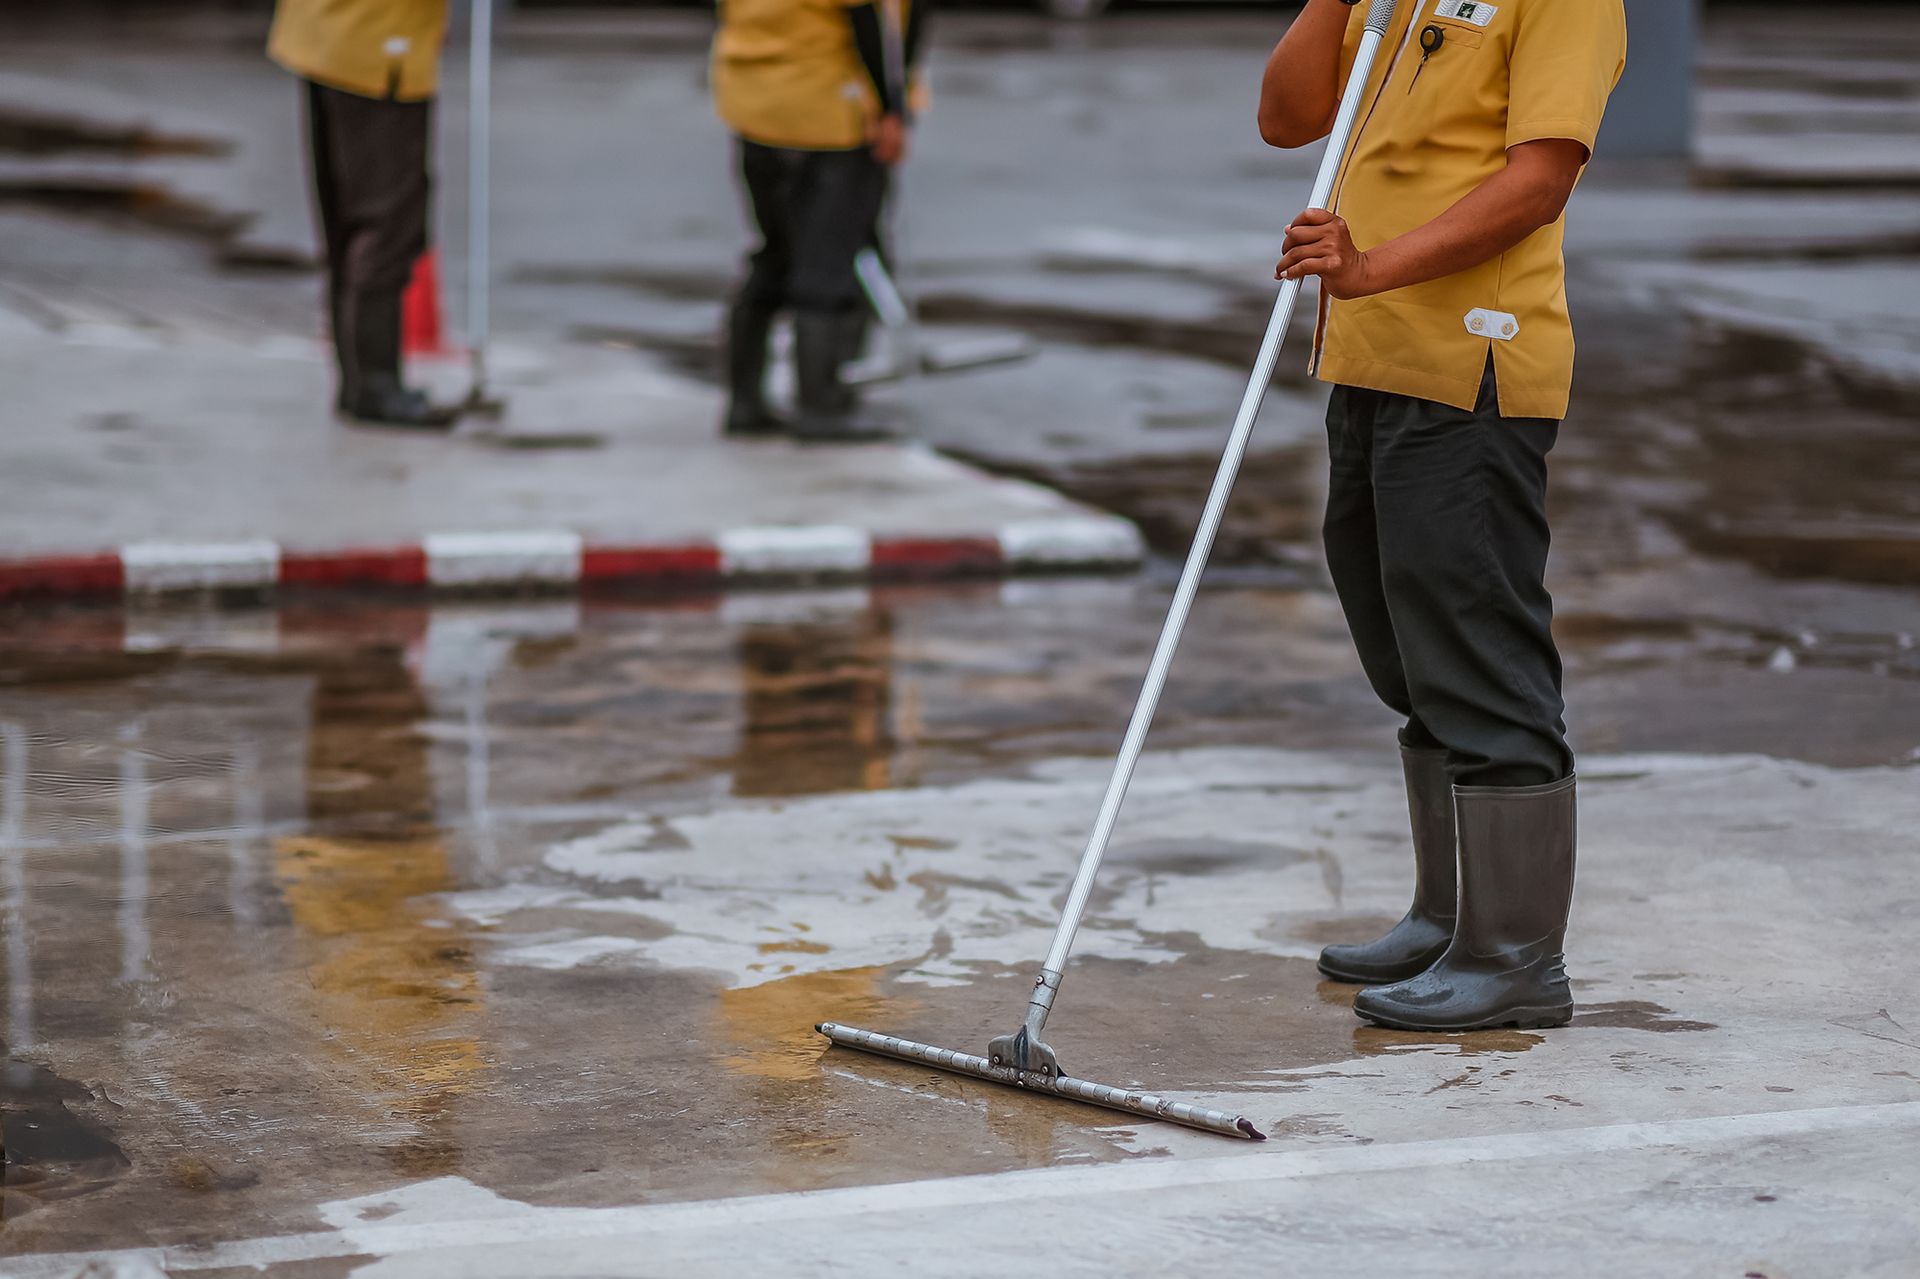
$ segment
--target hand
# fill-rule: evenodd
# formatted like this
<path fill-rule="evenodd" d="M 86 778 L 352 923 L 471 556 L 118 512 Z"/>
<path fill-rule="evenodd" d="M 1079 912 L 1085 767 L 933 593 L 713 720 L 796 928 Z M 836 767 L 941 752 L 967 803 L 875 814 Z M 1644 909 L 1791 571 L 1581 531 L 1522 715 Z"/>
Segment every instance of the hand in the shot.
<path fill-rule="evenodd" d="M 1285 252 L 1277 267 L 1275 278 L 1281 280 L 1319 276 L 1325 293 L 1335 298 L 1346 299 L 1365 296 L 1378 290 L 1369 287 L 1369 258 L 1356 248 L 1345 220 L 1324 209 L 1306 209 L 1286 229 Z"/>
<path fill-rule="evenodd" d="M 896 114 L 879 116 L 869 125 L 867 140 L 874 159 L 883 166 L 894 167 L 906 161 L 908 147 L 908 132 L 903 116 Z"/>

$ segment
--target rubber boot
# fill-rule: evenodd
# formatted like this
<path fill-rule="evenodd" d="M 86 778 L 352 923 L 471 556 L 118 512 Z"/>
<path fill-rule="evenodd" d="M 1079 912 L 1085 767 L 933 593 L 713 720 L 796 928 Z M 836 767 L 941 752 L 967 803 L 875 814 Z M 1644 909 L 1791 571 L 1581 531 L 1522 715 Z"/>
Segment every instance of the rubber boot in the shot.
<path fill-rule="evenodd" d="M 802 311 L 795 314 L 794 327 L 798 411 L 792 425 L 792 436 L 801 441 L 824 443 L 864 442 L 888 438 L 891 432 L 874 417 L 861 411 L 851 390 L 841 381 L 840 368 L 846 345 L 847 319 L 841 313 L 830 311 Z"/>
<path fill-rule="evenodd" d="M 457 411 L 434 405 L 425 395 L 404 385 L 401 378 L 401 297 L 396 291 L 349 295 L 341 304 L 347 332 L 336 335 L 336 344 L 342 355 L 342 378 L 337 408 L 343 417 L 357 424 L 439 431 L 450 429 L 458 417 Z"/>
<path fill-rule="evenodd" d="M 1459 907 L 1452 942 L 1438 961 L 1424 973 L 1400 983 L 1360 991 L 1353 1002 L 1356 1014 L 1380 1025 L 1401 1030 L 1458 1032 L 1509 1026 L 1536 1028 L 1565 1025 L 1572 1017 L 1573 1003 L 1562 952 L 1573 890 L 1576 834 L 1576 783 L 1573 776 L 1539 787 L 1455 787 L 1459 844 Z"/>
<path fill-rule="evenodd" d="M 758 300 L 737 299 L 729 311 L 726 336 L 726 369 L 729 400 L 722 431 L 727 436 L 748 438 L 774 436 L 788 431 L 788 423 L 772 411 L 766 401 L 765 384 L 770 336 L 776 311 Z"/>
<path fill-rule="evenodd" d="M 1412 904 L 1404 918 L 1382 937 L 1364 943 L 1331 945 L 1323 949 L 1318 964 L 1320 972 L 1331 980 L 1372 985 L 1391 983 L 1417 976 L 1438 960 L 1453 938 L 1456 898 L 1454 801 L 1445 750 L 1401 748 L 1411 825 L 1416 878 Z"/>

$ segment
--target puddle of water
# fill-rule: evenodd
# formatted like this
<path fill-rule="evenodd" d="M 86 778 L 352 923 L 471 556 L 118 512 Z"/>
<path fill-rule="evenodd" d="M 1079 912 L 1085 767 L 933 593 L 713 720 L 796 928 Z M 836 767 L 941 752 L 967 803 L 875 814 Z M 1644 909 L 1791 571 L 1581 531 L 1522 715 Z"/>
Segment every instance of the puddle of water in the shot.
<path fill-rule="evenodd" d="M 1601 1027 L 1636 1030 L 1657 1033 L 1681 1033 L 1713 1030 L 1719 1028 L 1713 1023 L 1684 1019 L 1672 1010 L 1648 1001 L 1616 1001 L 1607 1003 L 1578 1005 L 1572 1025 L 1579 1027 Z"/>
<path fill-rule="evenodd" d="M 248 218 L 221 212 L 209 206 L 183 198 L 160 186 L 131 184 L 117 185 L 22 177 L 0 181 L 0 205 L 16 204 L 134 224 L 220 243 L 247 224 Z"/>
<path fill-rule="evenodd" d="M 828 1020 L 873 1028 L 897 1023 L 916 1006 L 910 1001 L 882 995 L 879 985 L 884 968 L 864 968 L 801 974 L 758 985 L 724 990 L 717 1000 L 721 1042 L 732 1050 L 720 1060 L 727 1069 L 740 1075 L 769 1080 L 798 1081 L 816 1078 L 829 1043 L 814 1031 L 815 1024 Z"/>
<path fill-rule="evenodd" d="M 15 108 L 0 109 L 0 153 L 40 156 L 93 152 L 104 152 L 136 156 L 186 155 L 191 156 L 218 156 L 230 153 L 230 145 L 215 139 L 186 135 L 157 133 L 141 126 L 105 125 L 86 120 L 23 112 Z"/>
<path fill-rule="evenodd" d="M 1354 1047 L 1361 1056 L 1367 1057 L 1439 1052 L 1463 1057 L 1524 1052 L 1545 1041 L 1542 1035 L 1511 1029 L 1499 1029 L 1457 1034 L 1431 1034 L 1397 1031 L 1368 1025 L 1352 1032 Z"/>
<path fill-rule="evenodd" d="M 305 957 L 306 992 L 338 1069 L 362 1080 L 367 1095 L 383 1097 L 387 1113 L 413 1131 L 386 1151 L 395 1166 L 417 1176 L 457 1169 L 460 1154 L 448 1123 L 458 1100 L 485 1080 L 489 1062 L 476 1032 L 485 1002 L 471 934 L 437 897 L 460 886 L 443 832 L 408 828 L 433 816 L 437 804 L 422 725 L 428 702 L 401 650 L 384 645 L 366 650 L 357 664 L 324 668 L 313 685 L 305 775 L 307 816 L 336 830 L 379 829 L 382 834 L 296 834 L 272 843 L 273 877 Z"/>
<path fill-rule="evenodd" d="M 863 611 L 843 621 L 746 626 L 734 642 L 744 689 L 740 747 L 730 764 L 736 796 L 776 796 L 844 790 L 878 790 L 891 784 L 890 766 L 896 746 L 891 727 L 892 701 L 891 618 L 883 612 Z"/>
<path fill-rule="evenodd" d="M 105 1101 L 97 1092 L 26 1061 L 10 1059 L 0 1062 L 0 1200 L 0 1222 L 16 1218 L 42 1204 L 69 1199 L 103 1189 L 118 1180 L 132 1166 L 107 1126 L 85 1113 L 75 1113 L 74 1107 L 99 1108 Z"/>

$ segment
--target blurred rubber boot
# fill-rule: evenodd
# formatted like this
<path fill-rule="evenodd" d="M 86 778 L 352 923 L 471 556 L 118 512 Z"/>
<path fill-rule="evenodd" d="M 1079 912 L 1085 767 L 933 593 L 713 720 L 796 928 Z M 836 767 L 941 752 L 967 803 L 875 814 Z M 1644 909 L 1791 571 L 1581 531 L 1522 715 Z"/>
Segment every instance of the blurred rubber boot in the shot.
<path fill-rule="evenodd" d="M 866 353 L 873 316 L 871 309 L 864 305 L 850 312 L 844 317 L 842 325 L 842 365 L 856 363 Z"/>
<path fill-rule="evenodd" d="M 877 417 L 860 409 L 856 397 L 841 379 L 840 369 L 847 342 L 847 316 L 835 311 L 801 311 L 795 315 L 794 326 L 798 410 L 791 427 L 795 439 L 818 443 L 854 443 L 890 438 L 891 432 Z"/>
<path fill-rule="evenodd" d="M 458 418 L 458 411 L 434 405 L 425 394 L 404 386 L 401 376 L 401 296 L 396 291 L 352 295 L 344 305 L 348 333 L 335 337 L 344 358 L 338 409 L 342 416 L 357 424 L 420 430 L 448 430 Z"/>
<path fill-rule="evenodd" d="M 729 311 L 726 335 L 726 364 L 728 404 L 723 423 L 723 434 L 734 437 L 766 437 L 786 433 L 789 424 L 768 407 L 765 385 L 770 339 L 776 310 L 758 300 L 738 299 Z"/>
<path fill-rule="evenodd" d="M 1383 936 L 1364 943 L 1331 945 L 1322 950 L 1318 963 L 1319 971 L 1331 980 L 1372 985 L 1401 981 L 1419 975 L 1440 958 L 1453 937 L 1456 900 L 1456 850 L 1454 800 L 1445 750 L 1401 748 L 1417 876 L 1412 904 L 1405 917 Z"/>
<path fill-rule="evenodd" d="M 1571 777 L 1539 787 L 1456 787 L 1454 791 L 1459 844 L 1459 904 L 1452 941 L 1438 961 L 1420 975 L 1399 983 L 1366 989 L 1355 995 L 1354 1011 L 1364 1019 L 1398 1030 L 1456 1032 L 1507 1026 L 1536 1028 L 1566 1025 L 1574 1009 L 1562 953 L 1574 882 L 1576 831 L 1576 782 Z"/>

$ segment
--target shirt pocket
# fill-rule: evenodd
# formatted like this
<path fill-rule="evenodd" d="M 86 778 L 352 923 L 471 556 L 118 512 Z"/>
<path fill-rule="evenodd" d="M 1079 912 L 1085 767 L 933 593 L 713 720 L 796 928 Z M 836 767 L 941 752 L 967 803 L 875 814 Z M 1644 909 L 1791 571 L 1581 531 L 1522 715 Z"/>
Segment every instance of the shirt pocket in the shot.
<path fill-rule="evenodd" d="M 1486 32 L 1473 24 L 1435 18 L 1414 32 L 1406 56 L 1412 65 L 1386 91 L 1381 108 L 1391 111 L 1381 156 L 1390 173 L 1416 174 L 1427 168 L 1431 143 L 1445 143 L 1458 128 L 1474 126 L 1487 80 L 1493 75 L 1497 48 L 1487 48 Z"/>

